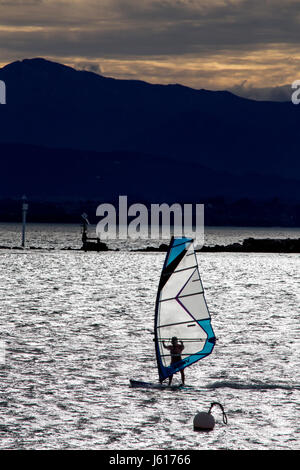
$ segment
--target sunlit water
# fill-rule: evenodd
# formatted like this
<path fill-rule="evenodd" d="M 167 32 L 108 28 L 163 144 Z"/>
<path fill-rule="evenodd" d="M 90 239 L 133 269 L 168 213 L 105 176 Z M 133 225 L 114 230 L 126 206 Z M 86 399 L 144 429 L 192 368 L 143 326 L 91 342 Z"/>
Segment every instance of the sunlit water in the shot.
<path fill-rule="evenodd" d="M 299 254 L 201 253 L 198 258 L 213 325 L 218 341 L 212 354 L 186 370 L 186 381 L 193 388 L 181 390 L 154 390 L 129 388 L 129 378 L 157 381 L 153 338 L 154 306 L 158 282 L 165 254 L 120 252 L 92 253 L 65 251 L 0 250 L 0 338 L 6 345 L 5 361 L 0 368 L 0 449 L 299 449 L 300 384 L 299 369 Z M 207 411 L 212 401 L 222 402 L 229 420 L 226 426 L 218 409 L 213 410 L 217 425 L 211 433 L 193 432 L 193 419 L 197 411 Z M 180 383 L 180 375 L 174 377 L 174 383 Z"/>
<path fill-rule="evenodd" d="M 82 247 L 80 223 L 76 224 L 48 224 L 28 223 L 26 229 L 26 241 L 28 247 L 51 249 L 64 249 L 69 248 L 78 249 Z M 244 239 L 251 237 L 256 238 L 300 238 L 300 228 L 290 228 L 274 227 L 270 228 L 258 227 L 206 227 L 204 233 L 204 242 L 206 246 L 221 245 L 228 245 L 234 243 L 242 243 Z M 19 247 L 21 244 L 21 237 L 22 227 L 20 223 L 0 223 L 0 246 L 13 247 Z M 149 246 L 159 246 L 160 242 L 168 243 L 167 240 L 160 241 L 152 240 L 140 240 L 117 241 L 111 240 L 107 242 L 109 248 L 114 249 L 118 248 L 123 250 Z M 88 231 L 89 237 L 96 237 L 96 226 L 90 225 Z M 198 238 L 202 241 L 201 230 Z"/>

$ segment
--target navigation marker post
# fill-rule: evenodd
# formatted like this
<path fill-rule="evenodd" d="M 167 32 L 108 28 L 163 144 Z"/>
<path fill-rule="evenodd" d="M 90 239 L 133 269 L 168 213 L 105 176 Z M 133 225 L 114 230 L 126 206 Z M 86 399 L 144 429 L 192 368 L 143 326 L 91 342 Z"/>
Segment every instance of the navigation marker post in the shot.
<path fill-rule="evenodd" d="M 23 204 L 22 205 L 22 247 L 25 247 L 26 231 L 26 217 L 28 209 L 27 197 L 24 194 L 22 197 Z"/>

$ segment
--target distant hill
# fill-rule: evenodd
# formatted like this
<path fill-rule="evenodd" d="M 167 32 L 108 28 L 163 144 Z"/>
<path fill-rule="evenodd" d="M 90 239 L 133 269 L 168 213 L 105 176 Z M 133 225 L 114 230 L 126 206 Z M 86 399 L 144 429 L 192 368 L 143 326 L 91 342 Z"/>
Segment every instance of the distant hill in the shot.
<path fill-rule="evenodd" d="M 250 172 L 237 174 L 221 170 L 214 170 L 196 162 L 186 160 L 182 162 L 169 158 L 131 152 L 98 152 L 68 149 L 59 149 L 20 144 L 0 144 L 1 165 L 0 180 L 0 198 L 16 197 L 25 193 L 28 197 L 43 201 L 52 200 L 79 200 L 110 201 L 115 199 L 120 195 L 126 195 L 134 202 L 165 202 L 200 203 L 210 198 L 221 197 L 231 200 L 246 198 L 257 200 L 269 200 L 275 197 L 286 202 L 300 202 L 299 180 Z"/>
<path fill-rule="evenodd" d="M 151 178 L 161 170 L 161 159 L 171 159 L 177 162 L 173 169 L 180 172 L 181 184 L 191 191 L 190 177 L 193 172 L 199 175 L 200 167 L 205 167 L 204 173 L 209 179 L 205 190 L 210 191 L 214 188 L 216 195 L 222 190 L 222 185 L 226 186 L 224 193 L 233 185 L 230 191 L 244 193 L 245 185 L 249 193 L 253 177 L 242 176 L 240 180 L 234 177 L 248 172 L 268 176 L 265 180 L 260 179 L 259 186 L 267 185 L 266 193 L 279 177 L 278 193 L 294 197 L 294 184 L 283 183 L 282 177 L 300 180 L 300 164 L 298 139 L 300 119 L 300 108 L 291 103 L 259 102 L 238 97 L 228 92 L 217 92 L 193 89 L 178 85 L 156 85 L 134 80 L 118 80 L 101 76 L 91 72 L 75 70 L 69 67 L 38 58 L 14 62 L 0 69 L 0 79 L 5 81 L 7 88 L 7 105 L 0 105 L 0 142 L 27 144 L 60 149 L 89 150 L 97 152 L 132 152 L 131 171 L 133 175 L 137 166 L 143 166 L 146 161 L 142 155 L 148 155 L 152 162 L 145 164 L 152 168 Z M 101 155 L 101 172 L 105 161 L 110 171 L 114 171 L 117 178 L 128 178 L 128 171 L 119 176 L 116 168 Z M 153 194 L 165 191 L 153 182 Z M 1 153 L 1 160 L 5 160 L 5 154 Z M 164 179 L 163 185 L 172 183 Z M 197 166 L 193 170 L 190 161 Z"/>

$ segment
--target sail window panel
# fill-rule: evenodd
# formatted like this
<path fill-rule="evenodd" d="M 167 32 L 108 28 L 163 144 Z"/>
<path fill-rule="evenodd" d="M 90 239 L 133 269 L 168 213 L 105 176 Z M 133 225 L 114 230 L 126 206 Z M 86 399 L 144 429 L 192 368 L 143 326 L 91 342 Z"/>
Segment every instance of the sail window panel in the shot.
<path fill-rule="evenodd" d="M 182 359 L 192 354 L 199 353 L 204 347 L 207 336 L 203 330 L 199 326 L 195 326 L 193 333 L 189 339 L 186 330 L 188 328 L 178 325 L 172 325 L 174 326 L 164 327 L 159 329 L 159 350 L 163 360 L 167 366 L 170 364 L 171 358 L 171 354 L 169 350 L 163 346 L 163 341 L 165 342 L 166 346 L 170 346 L 172 337 L 176 336 L 179 342 L 183 341 L 184 349 L 181 354 Z M 182 335 L 184 337 L 182 340 Z"/>
<path fill-rule="evenodd" d="M 198 323 L 194 321 L 184 324 L 166 325 L 166 326 L 159 328 L 159 336 L 160 340 L 169 341 L 173 336 L 177 337 L 179 341 L 183 341 L 184 345 L 191 345 L 192 343 L 206 340 L 207 334 L 201 327 Z"/>
<path fill-rule="evenodd" d="M 160 303 L 159 312 L 159 321 L 158 325 L 161 326 L 174 324 L 186 322 L 191 321 L 191 317 L 179 303 L 174 299 L 168 301 Z"/>
<path fill-rule="evenodd" d="M 203 294 L 194 294 L 196 295 L 192 295 L 185 297 L 181 297 L 178 299 L 182 305 L 183 309 L 186 309 L 189 314 L 196 320 L 198 320 L 209 319 L 210 317 L 206 303 Z"/>
<path fill-rule="evenodd" d="M 182 359 L 193 354 L 200 353 L 205 346 L 205 342 L 207 338 L 207 335 L 197 322 L 192 322 L 186 325 L 175 325 L 167 327 L 160 328 L 159 334 L 159 347 L 162 359 L 166 365 L 169 365 L 171 357 L 170 351 L 163 346 L 162 341 L 164 341 L 167 346 L 171 345 L 171 337 L 176 336 L 179 342 L 183 341 L 184 349 L 181 354 Z"/>
<path fill-rule="evenodd" d="M 190 278 L 187 283 L 180 292 L 179 297 L 186 295 L 189 295 L 197 293 L 201 293 L 203 292 L 203 288 L 202 283 L 200 279 L 199 273 L 197 268 L 196 268 L 193 274 Z"/>
<path fill-rule="evenodd" d="M 188 281 L 190 276 L 191 276 L 192 272 L 190 269 L 178 272 L 174 272 L 168 280 L 162 290 L 160 300 L 168 299 L 176 297 L 182 288 Z"/>
<path fill-rule="evenodd" d="M 193 267 L 197 265 L 197 262 L 193 247 L 193 244 L 191 244 L 189 249 L 188 249 L 186 254 L 182 260 L 180 262 L 176 268 L 174 272 L 178 271 L 182 269 L 185 269 Z"/>
<path fill-rule="evenodd" d="M 185 346 L 183 351 L 182 352 L 182 359 L 183 359 L 188 356 L 199 353 L 203 350 L 205 346 L 205 342 L 206 336 L 205 337 L 203 340 L 199 339 L 198 341 L 190 342 L 183 342 L 184 346 Z"/>

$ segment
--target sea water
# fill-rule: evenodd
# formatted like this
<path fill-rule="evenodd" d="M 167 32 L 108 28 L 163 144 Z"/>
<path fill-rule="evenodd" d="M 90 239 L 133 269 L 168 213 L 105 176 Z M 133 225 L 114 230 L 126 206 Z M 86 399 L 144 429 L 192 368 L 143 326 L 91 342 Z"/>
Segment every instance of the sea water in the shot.
<path fill-rule="evenodd" d="M 221 449 L 300 449 L 300 399 L 299 348 L 300 344 L 299 311 L 299 276 L 300 258 L 298 254 L 198 253 L 199 266 L 217 340 L 213 353 L 186 370 L 186 381 L 190 388 L 174 390 L 158 390 L 130 388 L 129 379 L 158 382 L 153 337 L 154 307 L 158 283 L 165 253 L 132 253 L 125 251 L 98 253 L 86 253 L 78 251 L 0 250 L 0 340 L 5 350 L 0 359 L 0 449 L 180 449 L 184 450 Z M 226 426 L 217 407 L 212 410 L 216 423 L 214 430 L 208 433 L 193 432 L 193 419 L 198 411 L 208 411 L 211 403 L 216 401 L 224 406 L 228 421 Z M 174 384 L 180 383 L 180 373 L 173 378 Z"/>
<path fill-rule="evenodd" d="M 50 249 L 80 249 L 82 245 L 80 224 L 55 224 L 29 223 L 26 227 L 26 239 L 28 247 Z M 300 238 L 300 228 L 274 227 L 206 227 L 204 231 L 204 244 L 208 246 L 221 245 L 228 245 L 234 243 L 242 243 L 244 239 L 251 237 L 256 238 L 275 238 L 280 239 L 293 238 Z M 0 223 L 0 247 L 17 247 L 21 245 L 21 239 L 22 225 L 19 223 Z M 109 248 L 114 249 L 128 250 L 141 248 L 149 246 L 158 246 L 162 243 L 168 244 L 168 240 L 132 240 L 111 240 L 107 242 Z M 88 228 L 88 237 L 96 237 L 96 226 L 91 224 Z"/>

